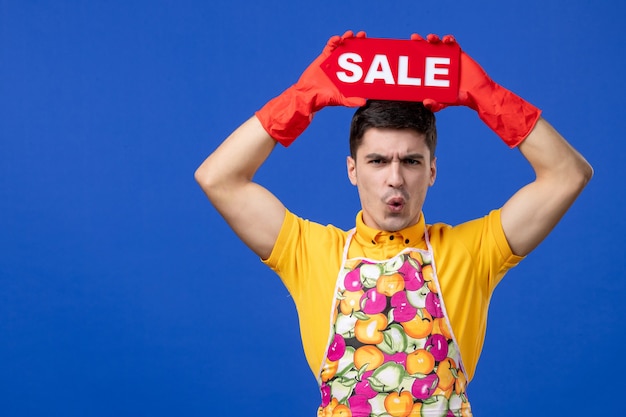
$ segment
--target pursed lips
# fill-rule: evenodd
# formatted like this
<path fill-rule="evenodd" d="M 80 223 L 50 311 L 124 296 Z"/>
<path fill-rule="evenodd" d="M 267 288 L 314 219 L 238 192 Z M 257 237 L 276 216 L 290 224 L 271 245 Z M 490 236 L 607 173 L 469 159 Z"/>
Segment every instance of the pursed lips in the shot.
<path fill-rule="evenodd" d="M 398 212 L 402 210 L 405 205 L 406 201 L 408 200 L 408 196 L 404 196 L 405 192 L 401 191 L 402 195 L 397 195 L 397 191 L 390 195 L 386 195 L 383 200 L 389 209 L 394 212 Z"/>

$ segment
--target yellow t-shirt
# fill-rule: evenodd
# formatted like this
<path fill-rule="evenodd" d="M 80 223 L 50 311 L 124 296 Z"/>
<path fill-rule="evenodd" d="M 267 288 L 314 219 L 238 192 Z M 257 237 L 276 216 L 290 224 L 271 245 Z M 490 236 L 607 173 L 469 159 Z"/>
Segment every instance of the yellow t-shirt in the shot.
<path fill-rule="evenodd" d="M 522 258 L 512 254 L 501 225 L 500 210 L 494 210 L 487 216 L 453 227 L 440 223 L 427 226 L 441 288 L 442 297 L 458 343 L 468 379 L 472 378 L 482 349 L 485 335 L 489 301 L 493 290 L 508 270 L 518 264 Z M 327 345 L 330 329 L 331 312 L 336 282 L 341 265 L 348 232 L 331 225 L 324 226 L 298 217 L 287 211 L 278 239 L 269 258 L 263 261 L 278 274 L 294 299 L 299 316 L 301 336 L 305 355 L 312 371 L 317 378 Z M 397 232 L 383 232 L 364 225 L 360 211 L 356 218 L 356 232 L 348 250 L 348 258 L 363 257 L 378 260 L 388 260 L 407 247 L 427 249 L 424 237 L 424 215 L 417 224 Z"/>

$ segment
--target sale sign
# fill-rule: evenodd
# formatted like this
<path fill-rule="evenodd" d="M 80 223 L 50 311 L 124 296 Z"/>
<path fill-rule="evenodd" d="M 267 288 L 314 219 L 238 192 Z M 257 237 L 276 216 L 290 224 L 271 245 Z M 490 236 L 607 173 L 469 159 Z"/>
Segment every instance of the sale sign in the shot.
<path fill-rule="evenodd" d="M 412 101 L 422 101 L 427 98 L 443 103 L 455 103 L 458 93 L 460 48 L 458 44 L 432 43 L 425 41 L 372 38 L 348 38 L 332 52 L 330 56 L 321 64 L 322 69 L 344 96 L 372 99 Z"/>

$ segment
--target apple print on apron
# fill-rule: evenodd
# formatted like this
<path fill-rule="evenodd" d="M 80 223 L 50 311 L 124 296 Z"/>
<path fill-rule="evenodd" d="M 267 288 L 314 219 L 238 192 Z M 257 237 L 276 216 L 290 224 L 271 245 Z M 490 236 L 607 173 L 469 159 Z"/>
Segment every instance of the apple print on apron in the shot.
<path fill-rule="evenodd" d="M 445 310 L 427 232 L 425 236 L 428 250 L 409 248 L 389 260 L 381 261 L 361 258 L 347 259 L 347 251 L 353 235 L 352 231 L 344 248 L 343 265 L 338 277 L 332 314 L 329 342 L 318 379 L 320 386 L 322 401 L 318 409 L 318 417 L 406 417 L 410 416 L 429 417 L 467 417 L 472 415 L 466 392 L 467 379 L 462 365 L 460 353 Z"/>

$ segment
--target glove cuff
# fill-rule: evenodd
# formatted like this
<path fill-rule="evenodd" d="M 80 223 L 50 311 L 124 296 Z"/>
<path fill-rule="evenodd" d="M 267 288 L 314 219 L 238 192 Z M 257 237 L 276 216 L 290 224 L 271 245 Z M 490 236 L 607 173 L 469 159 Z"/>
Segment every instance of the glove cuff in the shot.
<path fill-rule="evenodd" d="M 538 120 L 541 114 L 541 110 L 505 88 L 492 82 L 489 94 L 481 94 L 480 99 L 473 97 L 479 117 L 490 128 L 511 148 L 518 146 L 531 132 Z"/>
<path fill-rule="evenodd" d="M 288 147 L 309 125 L 313 117 L 313 113 L 311 109 L 311 105 L 307 99 L 297 92 L 295 86 L 291 86 L 281 94 L 271 100 L 260 109 L 255 114 L 268 134 L 275 140 L 283 146 Z"/>

